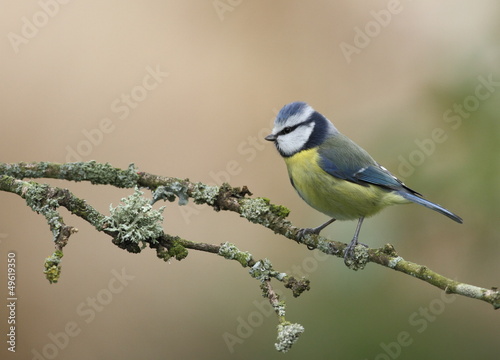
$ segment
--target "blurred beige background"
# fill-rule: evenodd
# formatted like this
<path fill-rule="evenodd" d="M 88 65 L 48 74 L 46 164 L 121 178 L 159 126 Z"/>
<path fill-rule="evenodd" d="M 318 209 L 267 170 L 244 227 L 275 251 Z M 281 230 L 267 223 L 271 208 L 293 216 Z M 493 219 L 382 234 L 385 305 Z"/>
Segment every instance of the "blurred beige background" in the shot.
<path fill-rule="evenodd" d="M 441 1 L 227 1 L 42 1 L 1 2 L 0 84 L 0 153 L 2 162 L 95 160 L 123 168 L 134 162 L 142 171 L 212 183 L 228 181 L 235 186 L 247 185 L 256 196 L 264 196 L 293 210 L 289 218 L 298 226 L 315 226 L 327 219 L 302 202 L 289 184 L 284 163 L 272 146 L 262 139 L 271 128 L 273 118 L 282 105 L 295 100 L 307 101 L 413 188 L 465 218 L 464 226 L 417 205 L 389 209 L 364 224 L 360 240 L 376 248 L 390 241 L 404 258 L 426 265 L 447 277 L 485 287 L 500 286 L 499 186 L 500 16 L 498 1 Z M 303 324 L 307 330 L 286 356 L 274 351 L 276 317 L 263 309 L 259 286 L 238 264 L 209 254 L 191 252 L 185 260 L 162 263 L 150 249 L 136 256 L 120 250 L 82 221 L 64 212 L 65 221 L 80 228 L 65 249 L 61 282 L 51 286 L 42 275 L 43 259 L 52 253 L 51 235 L 44 219 L 27 208 L 21 198 L 0 192 L 0 292 L 4 306 L 0 316 L 0 333 L 7 334 L 5 264 L 9 250 L 17 254 L 17 353 L 8 352 L 5 334 L 0 351 L 1 359 L 182 359 L 319 358 L 371 359 L 474 358 L 479 350 L 487 360 L 498 356 L 499 314 L 488 304 L 460 297 L 443 296 L 441 291 L 415 279 L 372 265 L 360 273 L 347 270 L 340 259 L 326 258 L 234 215 L 191 205 L 180 209 L 175 202 L 166 204 L 164 231 L 195 241 L 218 243 L 229 241 L 258 258 L 269 257 L 277 269 L 310 277 L 312 290 L 295 299 L 278 284 L 288 300 L 288 320 Z M 80 183 L 46 181 L 70 189 L 103 212 L 133 191 Z M 355 221 L 331 225 L 323 235 L 346 242 L 352 238 Z"/>

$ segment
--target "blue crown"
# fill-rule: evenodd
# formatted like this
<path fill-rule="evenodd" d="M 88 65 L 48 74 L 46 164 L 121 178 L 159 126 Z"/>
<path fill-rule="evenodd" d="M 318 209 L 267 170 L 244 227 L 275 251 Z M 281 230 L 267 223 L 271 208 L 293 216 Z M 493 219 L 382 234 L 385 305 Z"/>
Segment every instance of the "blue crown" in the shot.
<path fill-rule="evenodd" d="M 288 118 L 301 112 L 307 107 L 309 106 L 307 103 L 303 102 L 292 102 L 292 103 L 285 105 L 279 112 L 277 116 L 276 121 L 277 123 L 281 123 L 285 122 Z"/>

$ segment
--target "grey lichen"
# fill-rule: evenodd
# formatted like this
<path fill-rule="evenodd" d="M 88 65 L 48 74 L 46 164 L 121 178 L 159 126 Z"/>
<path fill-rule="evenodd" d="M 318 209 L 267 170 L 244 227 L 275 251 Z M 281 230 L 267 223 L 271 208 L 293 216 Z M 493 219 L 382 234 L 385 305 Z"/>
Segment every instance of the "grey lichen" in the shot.
<path fill-rule="evenodd" d="M 252 255 L 248 252 L 244 252 L 239 250 L 234 244 L 226 242 L 220 246 L 218 254 L 224 258 L 232 260 L 237 260 L 243 267 L 247 267 L 252 258 Z"/>
<path fill-rule="evenodd" d="M 476 286 L 465 284 L 458 284 L 456 287 L 456 292 L 460 294 L 463 294 L 469 297 L 474 298 L 481 299 L 484 295 L 484 289 L 481 288 Z"/>
<path fill-rule="evenodd" d="M 332 255 L 336 255 L 341 251 L 336 248 L 337 247 L 333 247 L 331 242 L 329 241 L 325 241 L 326 239 L 319 237 L 317 242 L 316 249 L 326 254 Z M 305 234 L 304 239 L 306 236 L 310 236 Z"/>
<path fill-rule="evenodd" d="M 260 224 L 267 227 L 270 225 L 269 220 L 262 214 L 266 214 L 270 212 L 269 203 L 265 199 L 261 198 L 255 199 L 247 199 L 241 202 L 241 207 L 240 216 L 245 218 L 251 222 Z"/>
<path fill-rule="evenodd" d="M 270 273 L 272 270 L 272 266 L 271 262 L 267 259 L 257 261 L 249 270 L 250 275 L 258 280 L 263 281 L 269 280 L 271 276 L 270 277 Z"/>
<path fill-rule="evenodd" d="M 351 269 L 356 271 L 357 270 L 363 270 L 367 263 L 368 263 L 369 257 L 368 249 L 364 246 L 360 244 L 355 247 L 351 257 L 345 259 L 345 264 Z"/>
<path fill-rule="evenodd" d="M 22 179 L 23 177 L 20 166 L 17 164 L 6 164 L 2 163 L 1 165 L 0 163 L 0 173 L 3 175 L 7 175 L 13 177 L 17 179 Z"/>
<path fill-rule="evenodd" d="M 93 184 L 112 184 L 115 186 L 123 188 L 131 188 L 135 186 L 139 177 L 137 173 L 137 169 L 134 164 L 130 164 L 126 171 L 115 167 L 114 167 L 108 163 L 103 164 L 93 160 L 86 162 L 79 162 L 62 164 L 60 169 L 59 178 L 74 181 L 89 181 Z"/>
<path fill-rule="evenodd" d="M 276 304 L 272 304 L 274 309 L 276 313 L 279 317 L 285 317 L 286 313 L 286 305 L 284 301 L 280 301 Z"/>
<path fill-rule="evenodd" d="M 162 226 L 163 218 L 162 214 L 164 206 L 157 210 L 152 207 L 149 200 L 143 197 L 143 192 L 136 188 L 133 194 L 128 197 L 121 199 L 122 203 L 116 207 L 110 206 L 110 216 L 104 217 L 102 227 L 104 229 L 111 232 L 116 232 L 116 238 L 117 243 L 128 243 L 137 244 L 142 243 L 144 248 L 147 242 L 156 243 L 156 238 L 162 234 L 163 230 Z"/>
<path fill-rule="evenodd" d="M 284 322 L 278 325 L 278 330 L 277 343 L 275 343 L 275 349 L 281 352 L 286 352 L 290 350 L 293 345 L 298 339 L 298 337 L 304 332 L 304 328 L 301 324 L 286 322 Z"/>
<path fill-rule="evenodd" d="M 20 184 L 20 191 L 21 195 L 25 198 L 27 205 L 34 211 L 38 213 L 43 213 L 49 208 L 53 209 L 59 206 L 57 200 L 53 199 L 47 199 L 47 194 L 50 188 L 48 184 L 40 184 L 32 182 L 25 182 Z"/>
<path fill-rule="evenodd" d="M 275 272 L 274 276 L 278 281 L 282 281 L 288 276 L 287 273 L 281 272 L 283 273 Z"/>
<path fill-rule="evenodd" d="M 138 172 L 138 168 L 136 167 L 134 163 L 130 163 L 126 171 L 120 170 L 121 169 L 116 169 L 117 172 L 116 177 L 118 185 L 116 186 L 121 186 L 125 188 L 131 188 L 137 185 L 137 182 L 139 178 Z"/>
<path fill-rule="evenodd" d="M 288 277 L 289 277 L 287 273 L 275 271 L 270 260 L 265 258 L 256 262 L 250 269 L 249 272 L 252 277 L 263 282 L 268 280 L 272 278 L 285 282 Z"/>
<path fill-rule="evenodd" d="M 219 186 L 212 186 L 201 183 L 196 183 L 191 193 L 191 196 L 196 204 L 202 204 L 215 205 L 219 194 Z"/>
<path fill-rule="evenodd" d="M 58 198 L 54 197 L 55 191 L 51 189 L 49 185 L 45 184 L 39 184 L 32 182 L 23 182 L 21 185 L 20 192 L 25 199 L 28 206 L 34 211 L 43 215 L 46 219 L 49 225 L 53 235 L 54 242 L 59 236 L 60 231 L 63 225 L 62 217 L 56 210 L 59 206 Z"/>
<path fill-rule="evenodd" d="M 163 200 L 173 202 L 177 196 L 178 200 L 178 204 L 181 206 L 186 205 L 188 201 L 187 187 L 180 182 L 177 181 L 167 186 L 159 186 L 153 193 L 153 197 L 152 204 L 159 200 Z"/>
<path fill-rule="evenodd" d="M 249 270 L 250 275 L 258 280 L 263 281 L 269 280 L 273 275 L 275 273 L 277 273 L 272 269 L 272 265 L 271 262 L 267 259 L 257 261 Z"/>
<path fill-rule="evenodd" d="M 103 164 L 93 160 L 86 162 L 76 162 L 63 164 L 47 162 L 8 164 L 0 164 L 0 173 L 9 175 L 18 179 L 52 177 L 73 181 L 89 181 L 93 184 L 111 184 L 118 187 L 127 188 L 131 188 L 135 186 L 139 178 L 136 167 L 132 164 L 125 170 L 113 167 L 108 163 Z"/>
<path fill-rule="evenodd" d="M 50 164 L 49 162 L 40 162 L 35 164 L 20 162 L 22 163 L 8 164 L 0 164 L 0 173 L 11 176 L 18 179 L 31 178 L 43 177 L 44 172 L 46 171 Z"/>
<path fill-rule="evenodd" d="M 398 257 L 391 258 L 388 263 L 388 267 L 392 269 L 394 269 L 400 261 L 405 260 L 400 256 L 396 256 Z"/>

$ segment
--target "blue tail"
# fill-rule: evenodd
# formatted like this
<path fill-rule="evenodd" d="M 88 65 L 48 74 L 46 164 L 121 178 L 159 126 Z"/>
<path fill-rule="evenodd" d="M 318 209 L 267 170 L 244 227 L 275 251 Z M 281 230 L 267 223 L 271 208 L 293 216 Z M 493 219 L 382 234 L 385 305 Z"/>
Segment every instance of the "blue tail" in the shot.
<path fill-rule="evenodd" d="M 421 197 L 406 191 L 398 191 L 397 193 L 406 199 L 413 202 L 424 206 L 428 208 L 438 212 L 442 214 L 459 223 L 463 223 L 462 218 L 441 206 L 437 204 L 431 202 Z"/>

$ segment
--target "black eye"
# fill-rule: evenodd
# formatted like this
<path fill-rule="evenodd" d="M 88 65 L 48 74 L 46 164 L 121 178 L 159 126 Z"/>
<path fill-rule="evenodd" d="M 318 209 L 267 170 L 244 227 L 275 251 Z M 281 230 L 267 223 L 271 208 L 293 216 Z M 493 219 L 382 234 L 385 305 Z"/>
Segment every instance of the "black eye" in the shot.
<path fill-rule="evenodd" d="M 281 132 L 282 135 L 285 135 L 293 131 L 293 128 L 291 127 L 285 127 Z"/>

